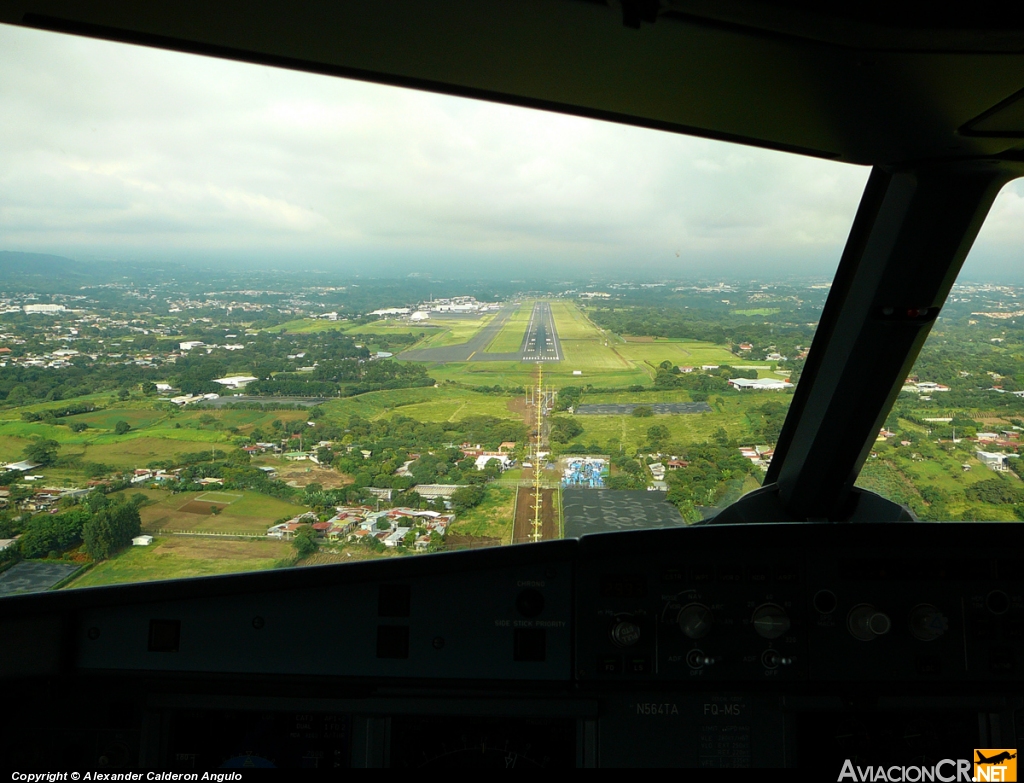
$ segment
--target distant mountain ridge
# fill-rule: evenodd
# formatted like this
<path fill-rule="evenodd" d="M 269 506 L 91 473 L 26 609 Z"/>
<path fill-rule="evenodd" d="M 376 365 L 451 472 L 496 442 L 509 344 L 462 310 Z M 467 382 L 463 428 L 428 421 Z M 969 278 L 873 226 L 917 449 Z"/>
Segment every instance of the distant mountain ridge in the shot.
<path fill-rule="evenodd" d="M 36 278 L 40 277 L 53 278 L 86 278 L 98 272 L 98 266 L 92 262 L 80 262 L 66 257 L 48 254 L 13 251 L 0 251 L 0 278 L 4 285 L 22 278 Z"/>
<path fill-rule="evenodd" d="M 37 291 L 62 291 L 77 288 L 83 285 L 108 282 L 147 273 L 142 264 L 87 260 L 77 260 L 53 254 L 0 250 L 0 290 L 10 290 L 29 289 Z"/>

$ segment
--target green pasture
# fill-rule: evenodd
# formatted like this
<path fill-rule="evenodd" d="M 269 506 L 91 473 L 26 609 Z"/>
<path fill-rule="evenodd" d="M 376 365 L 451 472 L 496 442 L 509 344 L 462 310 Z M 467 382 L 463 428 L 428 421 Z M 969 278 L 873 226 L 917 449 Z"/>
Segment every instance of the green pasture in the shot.
<path fill-rule="evenodd" d="M 484 350 L 489 353 L 512 353 L 518 351 L 521 347 L 533 308 L 533 301 L 521 303 L 509 318 L 492 341 Z"/>
<path fill-rule="evenodd" d="M 454 421 L 475 415 L 488 415 L 503 418 L 515 418 L 508 408 L 509 397 L 484 394 L 457 387 L 434 387 L 373 392 L 354 397 L 328 401 L 322 407 L 325 420 L 345 423 L 353 414 L 371 420 L 396 414 L 409 416 L 421 421 Z"/>
<path fill-rule="evenodd" d="M 748 309 L 735 309 L 730 311 L 732 315 L 751 316 L 766 316 L 775 315 L 781 312 L 780 308 L 750 308 Z"/>
<path fill-rule="evenodd" d="M 2 427 L 0 427 L 0 461 L 7 462 L 17 461 L 22 459 L 23 449 L 32 442 L 29 438 L 5 433 Z"/>
<path fill-rule="evenodd" d="M 10 408 L 0 411 L 0 420 L 9 419 L 20 419 L 20 415 L 22 411 L 27 411 L 38 412 L 50 408 L 54 408 L 69 402 L 90 402 L 99 405 L 109 403 L 111 396 L 111 392 L 100 392 L 96 393 L 72 398 L 58 402 L 48 401 L 22 405 L 14 408 Z"/>
<path fill-rule="evenodd" d="M 580 404 L 643 403 L 664 403 L 687 402 L 693 401 L 688 390 L 672 389 L 670 390 L 652 390 L 640 392 L 604 392 L 600 391 L 586 392 Z"/>
<path fill-rule="evenodd" d="M 291 546 L 285 542 L 263 539 L 248 540 L 171 536 L 156 538 L 149 547 L 130 547 L 111 559 L 100 563 L 64 588 L 73 589 L 125 583 L 174 579 L 270 569 L 289 562 L 293 554 Z"/>
<path fill-rule="evenodd" d="M 127 408 L 117 407 L 63 418 L 61 420 L 69 424 L 73 422 L 82 422 L 93 428 L 108 430 L 114 430 L 117 421 L 125 421 L 134 429 L 146 427 L 167 418 L 168 412 L 144 408 Z"/>
<path fill-rule="evenodd" d="M 265 330 L 274 333 L 284 332 L 298 334 L 323 332 L 328 331 L 345 331 L 352 326 L 349 321 L 331 321 L 324 319 L 303 318 L 290 321 L 271 327 Z"/>
<path fill-rule="evenodd" d="M 559 338 L 563 343 L 568 340 L 593 340 L 599 342 L 604 342 L 606 333 L 592 322 L 575 303 L 564 301 L 551 301 L 551 308 Z"/>
<path fill-rule="evenodd" d="M 572 339 L 560 341 L 563 354 L 562 365 L 569 365 L 568 369 L 594 372 L 605 370 L 632 370 L 636 369 L 635 365 L 617 352 L 617 349 L 596 340 L 583 340 Z"/>
<path fill-rule="evenodd" d="M 587 445 L 598 444 L 604 449 L 610 440 L 617 439 L 626 452 L 648 443 L 647 430 L 655 424 L 664 424 L 671 433 L 670 442 L 682 445 L 712 441 L 719 428 L 740 443 L 752 444 L 755 440 L 748 413 L 764 402 L 763 396 L 743 395 L 714 395 L 708 400 L 712 412 L 693 414 L 660 414 L 649 417 L 635 417 L 631 415 L 579 415 L 574 418 L 585 430 L 573 440 Z M 649 392 L 632 394 L 610 394 L 588 393 L 581 402 L 659 402 L 680 401 L 679 392 Z M 651 399 L 639 399 L 645 394 L 651 395 Z"/>
<path fill-rule="evenodd" d="M 494 314 L 490 313 L 481 317 L 473 318 L 446 318 L 442 315 L 431 315 L 430 323 L 438 330 L 433 334 L 428 335 L 425 339 L 415 345 L 417 349 L 458 345 L 466 343 L 494 318 Z"/>
<path fill-rule="evenodd" d="M 350 326 L 345 330 L 349 336 L 362 335 L 414 334 L 422 332 L 429 332 L 437 328 L 428 323 L 421 322 L 414 324 L 407 322 L 380 321 L 373 323 Z"/>
<path fill-rule="evenodd" d="M 666 360 L 674 365 L 699 366 L 707 364 L 740 366 L 745 362 L 730 352 L 727 347 L 699 341 L 683 341 L 677 342 L 660 341 L 653 343 L 638 343 L 632 342 L 619 345 L 615 348 L 621 355 L 637 363 L 648 362 L 655 366 Z"/>
<path fill-rule="evenodd" d="M 513 487 L 486 485 L 485 490 L 485 498 L 479 505 L 457 515 L 456 520 L 449 529 L 449 533 L 465 535 L 494 537 L 500 539 L 503 546 L 511 543 L 514 502 L 517 489 Z"/>
<path fill-rule="evenodd" d="M 521 362 L 471 362 L 427 365 L 428 374 L 440 381 L 447 380 L 477 386 L 527 387 L 536 384 L 537 363 Z M 644 370 L 634 367 L 615 369 L 586 368 L 571 365 L 566 362 L 545 362 L 543 370 L 544 385 L 556 388 L 589 384 L 606 387 L 616 387 L 640 384 L 650 384 L 651 378 Z M 572 370 L 583 370 L 583 376 L 573 376 Z"/>
<path fill-rule="evenodd" d="M 125 438 L 115 441 L 87 444 L 79 455 L 85 461 L 107 464 L 117 468 L 129 468 L 144 467 L 148 462 L 156 461 L 173 460 L 180 454 L 200 451 L 209 448 L 210 444 L 200 442 L 180 440 L 172 440 L 160 437 L 138 437 L 129 439 Z M 225 449 L 224 444 L 218 444 L 218 448 Z"/>

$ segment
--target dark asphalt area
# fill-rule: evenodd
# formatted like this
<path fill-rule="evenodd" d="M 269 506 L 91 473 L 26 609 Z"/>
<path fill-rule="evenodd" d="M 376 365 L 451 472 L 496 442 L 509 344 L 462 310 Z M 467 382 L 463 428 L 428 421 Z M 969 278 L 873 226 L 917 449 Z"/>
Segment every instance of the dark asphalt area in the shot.
<path fill-rule="evenodd" d="M 683 527 L 685 523 L 678 509 L 665 500 L 666 493 L 658 491 L 637 490 L 579 489 L 566 488 L 562 492 L 563 512 L 566 538 L 576 538 L 586 534 L 655 528 Z"/>
<path fill-rule="evenodd" d="M 5 596 L 21 593 L 40 592 L 48 589 L 81 568 L 78 564 L 24 561 L 17 564 L 0 574 L 0 596 Z"/>

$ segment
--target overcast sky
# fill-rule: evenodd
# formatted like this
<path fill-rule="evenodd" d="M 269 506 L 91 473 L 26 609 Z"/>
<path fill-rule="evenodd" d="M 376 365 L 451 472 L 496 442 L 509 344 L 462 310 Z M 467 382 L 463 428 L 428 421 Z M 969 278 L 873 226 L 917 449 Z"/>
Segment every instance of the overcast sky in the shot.
<path fill-rule="evenodd" d="M 833 274 L 869 170 L 864 168 L 530 110 L 0 25 L 0 249 L 45 252 L 80 258 L 175 260 L 238 260 L 266 266 L 311 263 L 361 273 L 491 274 L 506 277 L 620 273 L 624 276 L 714 277 L 719 273 L 756 275 Z M 963 276 L 998 279 L 1024 259 L 1024 189 L 1018 182 L 1001 195 Z"/>

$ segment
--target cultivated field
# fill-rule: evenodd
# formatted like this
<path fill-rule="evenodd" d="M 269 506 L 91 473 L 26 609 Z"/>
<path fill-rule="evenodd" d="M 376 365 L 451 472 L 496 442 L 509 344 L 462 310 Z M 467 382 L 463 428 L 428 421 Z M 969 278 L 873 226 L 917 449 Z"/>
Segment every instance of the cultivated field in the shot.
<path fill-rule="evenodd" d="M 163 490 L 146 490 L 147 497 L 153 502 L 140 510 L 144 532 L 166 530 L 234 534 L 253 534 L 264 535 L 269 527 L 281 519 L 291 517 L 307 511 L 306 507 L 251 491 L 239 492 L 209 492 L 172 494 Z M 218 514 L 211 513 L 214 506 L 221 508 Z M 126 490 L 130 495 L 134 490 Z"/>

